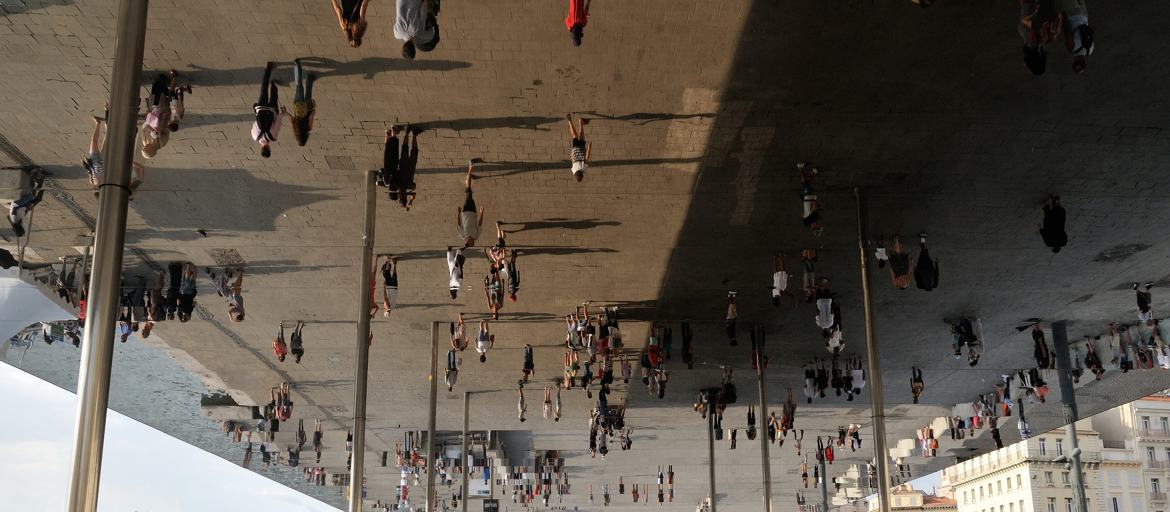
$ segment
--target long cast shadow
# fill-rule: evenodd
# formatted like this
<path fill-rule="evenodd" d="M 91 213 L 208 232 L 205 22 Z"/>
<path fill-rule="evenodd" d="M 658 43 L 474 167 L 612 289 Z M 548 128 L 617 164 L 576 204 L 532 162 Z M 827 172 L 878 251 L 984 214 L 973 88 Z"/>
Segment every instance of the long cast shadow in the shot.
<path fill-rule="evenodd" d="M 629 122 L 638 126 L 642 126 L 651 123 L 665 121 L 691 119 L 702 119 L 715 117 L 717 113 L 699 113 L 687 114 L 665 113 L 635 113 L 619 115 L 605 114 L 594 111 L 581 112 L 581 113 L 593 118 Z"/>
<path fill-rule="evenodd" d="M 335 59 L 318 57 L 302 57 L 302 63 L 307 73 L 315 73 L 319 78 L 340 76 L 361 75 L 366 80 L 371 80 L 380 73 L 399 71 L 447 71 L 471 67 L 470 63 L 463 61 L 441 60 L 420 60 L 414 61 L 376 56 L 350 61 L 340 61 Z M 233 86 L 259 83 L 264 72 L 264 66 L 254 66 L 235 68 L 210 68 L 195 64 L 189 64 L 190 70 L 180 70 L 189 79 L 194 86 Z M 272 79 L 288 83 L 291 79 L 293 62 L 289 61 L 279 61 Z"/>
<path fill-rule="evenodd" d="M 598 219 L 580 219 L 552 218 L 538 221 L 528 221 L 520 222 L 502 221 L 503 225 L 512 227 L 519 226 L 515 231 L 531 231 L 545 229 L 555 229 L 586 230 L 601 226 L 617 226 L 621 225 L 621 221 L 605 221 Z M 514 230 L 510 229 L 507 231 L 511 232 Z"/>

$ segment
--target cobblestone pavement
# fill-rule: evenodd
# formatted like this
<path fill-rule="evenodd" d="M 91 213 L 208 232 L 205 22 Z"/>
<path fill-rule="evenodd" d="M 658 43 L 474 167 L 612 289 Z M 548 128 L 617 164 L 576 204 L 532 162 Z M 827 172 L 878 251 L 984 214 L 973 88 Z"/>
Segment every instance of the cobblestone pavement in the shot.
<path fill-rule="evenodd" d="M 402 429 L 425 427 L 430 321 L 483 316 L 479 281 L 487 260 L 473 256 L 459 301 L 445 296 L 443 248 L 457 242 L 450 210 L 462 202 L 461 170 L 468 157 L 484 158 L 475 183 L 477 201 L 509 229 L 525 280 L 519 303 L 507 305 L 495 329 L 499 342 L 484 365 L 467 356 L 457 393 L 440 393 L 439 428 L 460 428 L 460 390 L 471 390 L 473 428 L 534 430 L 535 448 L 564 450 L 574 487 L 564 504 L 585 506 L 585 488 L 617 481 L 651 483 L 658 464 L 675 465 L 677 509 L 707 493 L 703 422 L 689 408 L 695 391 L 718 380 L 718 364 L 737 367 L 741 401 L 727 410 L 727 426 L 741 427 L 747 403 L 755 399 L 746 340 L 733 350 L 721 334 L 725 292 L 740 290 L 740 323 L 764 323 L 770 335 L 769 402 L 778 409 L 786 386 L 801 386 L 800 364 L 825 353 L 810 306 L 774 310 L 767 300 L 772 253 L 784 252 L 797 280 L 800 248 L 820 248 L 819 272 L 840 292 L 848 353 L 865 355 L 852 187 L 863 194 L 868 234 L 929 232 L 931 253 L 941 261 L 941 289 L 896 291 L 879 269 L 871 270 L 891 444 L 990 387 L 1002 372 L 1031 365 L 1029 336 L 1014 329 L 1028 318 L 1070 319 L 1073 339 L 1134 318 L 1131 280 L 1166 282 L 1170 246 L 1164 240 L 1168 108 L 1158 93 L 1167 83 L 1162 57 L 1168 44 L 1151 25 L 1159 12 L 1153 0 L 1093 11 L 1101 43 L 1085 77 L 1073 76 L 1062 50 L 1053 49 L 1047 76 L 1033 78 L 1020 63 L 1014 6 L 949 2 L 924 11 L 908 3 L 734 2 L 711 6 L 667 1 L 596 2 L 583 48 L 568 46 L 561 2 L 446 2 L 440 20 L 444 40 L 436 51 L 405 62 L 390 34 L 390 2 L 371 5 L 369 34 L 360 50 L 346 47 L 326 3 L 282 1 L 254 4 L 152 2 L 145 65 L 148 74 L 176 67 L 195 84 L 183 127 L 149 165 L 148 179 L 129 209 L 127 272 L 137 272 L 178 259 L 211 266 L 234 254 L 247 263 L 248 321 L 230 324 L 207 279 L 200 282 L 202 315 L 188 324 L 160 324 L 158 335 L 220 377 L 238 400 L 258 402 L 281 380 L 293 381 L 298 415 L 328 420 L 327 463 L 343 472 L 342 438 L 351 413 L 356 266 L 360 243 L 360 170 L 377 167 L 384 130 L 392 123 L 421 125 L 419 197 L 410 213 L 380 199 L 376 245 L 401 257 L 401 309 L 374 322 L 370 402 L 371 452 L 391 450 Z M 53 258 L 83 244 L 97 206 L 78 164 L 107 91 L 114 26 L 112 1 L 7 2 L 0 20 L 0 85 L 13 100 L 0 104 L 4 159 L 53 171 L 54 199 L 36 211 L 31 257 Z M 588 400 L 579 392 L 567 393 L 565 422 L 539 420 L 539 388 L 560 374 L 560 317 L 585 299 L 624 306 L 636 339 L 655 321 L 693 320 L 700 364 L 690 372 L 675 360 L 667 399 L 648 398 L 636 384 L 628 397 L 636 450 L 591 460 L 586 452 Z M 308 146 L 296 147 L 286 133 L 265 161 L 248 141 L 249 111 L 266 59 L 283 63 L 275 77 L 287 85 L 292 58 L 309 56 L 320 114 Z M 830 476 L 872 456 L 867 390 L 857 401 L 831 398 L 800 406 L 796 422 L 810 440 L 850 421 L 864 425 L 865 449 L 840 456 Z M 717 445 L 719 503 L 736 511 L 759 505 L 759 448 L 741 437 L 737 451 Z M 1170 386 L 1167 373 L 1110 373 L 1079 393 L 1083 415 Z M 975 370 L 951 358 L 944 319 L 964 314 L 980 317 L 988 352 Z M 827 230 L 816 239 L 799 224 L 797 160 L 816 162 Z M 1053 256 L 1036 236 L 1040 200 L 1058 192 L 1069 211 L 1070 246 Z M 594 160 L 588 179 L 576 184 L 568 172 L 566 111 L 589 117 Z M 279 320 L 306 320 L 305 364 L 275 363 L 267 346 Z M 516 421 L 514 391 L 524 342 L 536 346 L 537 383 L 530 390 L 528 423 Z M 772 451 L 776 503 L 790 503 L 799 483 L 798 458 L 785 446 Z M 992 445 L 981 436 L 941 446 L 946 457 L 906 459 L 918 474 Z M 1062 423 L 1052 374 L 1053 399 L 1028 413 L 1036 432 Z M 922 406 L 910 406 L 906 382 L 911 364 L 923 367 L 928 383 Z M 396 475 L 370 467 L 370 499 L 392 496 Z M 1155 312 L 1168 302 L 1155 288 Z"/>

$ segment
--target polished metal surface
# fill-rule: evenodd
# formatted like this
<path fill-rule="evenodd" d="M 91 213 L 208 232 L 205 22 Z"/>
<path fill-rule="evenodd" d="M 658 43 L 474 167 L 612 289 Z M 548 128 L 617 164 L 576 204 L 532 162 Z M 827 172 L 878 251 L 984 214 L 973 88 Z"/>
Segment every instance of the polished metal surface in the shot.
<path fill-rule="evenodd" d="M 113 351 L 122 275 L 122 259 L 125 236 L 131 167 L 134 158 L 136 123 L 149 0 L 121 0 L 119 10 L 110 102 L 105 153 L 105 167 L 96 222 L 93 268 L 88 297 L 77 391 L 78 401 L 68 508 L 69 512 L 97 512 L 97 507 Z"/>
<path fill-rule="evenodd" d="M 755 360 L 757 371 L 757 379 L 759 394 L 759 410 L 758 421 L 767 421 L 768 415 L 766 392 L 766 386 L 764 362 L 765 332 L 762 325 L 752 325 L 754 344 L 756 348 Z M 772 512 L 772 497 L 769 440 L 767 434 L 767 428 L 765 427 L 763 434 L 759 436 L 761 447 L 761 460 L 763 484 L 763 500 L 765 512 Z"/>
<path fill-rule="evenodd" d="M 361 262 L 357 293 L 359 301 L 356 338 L 354 415 L 352 458 L 350 469 L 349 512 L 358 512 L 362 510 L 362 491 L 364 476 L 364 466 L 366 423 L 367 390 L 370 342 L 370 322 L 373 294 L 371 283 L 376 284 L 376 277 L 372 268 L 376 214 L 377 170 L 368 170 L 365 175 L 365 212 L 361 253 Z"/>
<path fill-rule="evenodd" d="M 880 351 L 875 334 L 874 317 L 870 287 L 870 278 L 868 272 L 866 246 L 863 235 L 862 212 L 860 193 L 855 186 L 854 191 L 857 221 L 857 240 L 860 264 L 860 272 L 864 307 L 866 342 L 869 373 L 869 381 L 873 427 L 875 462 L 878 480 L 878 510 L 885 512 L 890 511 L 889 472 L 888 467 L 889 455 L 886 435 L 882 378 L 880 363 Z"/>

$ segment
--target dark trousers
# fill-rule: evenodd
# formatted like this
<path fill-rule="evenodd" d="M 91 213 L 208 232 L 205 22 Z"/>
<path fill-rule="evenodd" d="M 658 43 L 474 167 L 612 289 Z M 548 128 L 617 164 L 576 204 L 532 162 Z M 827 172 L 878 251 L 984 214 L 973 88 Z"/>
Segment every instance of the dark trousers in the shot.
<path fill-rule="evenodd" d="M 269 133 L 275 121 L 276 115 L 280 115 L 277 111 L 279 103 L 278 98 L 278 90 L 276 85 L 271 83 L 271 76 L 275 63 L 269 62 L 266 67 L 260 86 L 260 95 L 258 101 L 254 106 L 265 107 L 269 107 L 273 109 L 272 111 L 266 110 L 256 112 L 257 123 L 263 133 Z"/>
<path fill-rule="evenodd" d="M 397 137 L 392 137 L 385 145 L 383 159 L 383 165 L 381 171 L 381 177 L 384 184 L 389 187 L 394 188 L 393 183 L 394 182 L 393 175 L 397 172 L 399 156 L 398 151 L 399 141 Z"/>

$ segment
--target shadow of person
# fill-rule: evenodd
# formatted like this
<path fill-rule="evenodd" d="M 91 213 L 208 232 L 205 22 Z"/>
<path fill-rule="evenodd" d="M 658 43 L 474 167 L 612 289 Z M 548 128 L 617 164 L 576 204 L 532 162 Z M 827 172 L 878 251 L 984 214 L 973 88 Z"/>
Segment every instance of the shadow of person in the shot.
<path fill-rule="evenodd" d="M 631 123 L 640 126 L 655 122 L 672 120 L 699 119 L 714 117 L 716 113 L 696 113 L 686 114 L 664 113 L 635 113 L 620 115 L 604 114 L 593 111 L 588 111 L 579 113 L 599 119 L 623 121 Z"/>
<path fill-rule="evenodd" d="M 46 9 L 55 6 L 68 6 L 76 4 L 73 0 L 20 0 L 14 3 L 8 3 L 0 4 L 0 14 L 5 16 L 25 13 L 32 10 L 39 9 Z"/>
<path fill-rule="evenodd" d="M 616 226 L 621 225 L 621 221 L 604 221 L 596 218 L 584 219 L 550 218 L 538 221 L 516 222 L 502 221 L 505 226 L 522 226 L 516 231 L 528 231 L 544 229 L 559 229 L 584 230 L 602 226 Z"/>
<path fill-rule="evenodd" d="M 412 127 L 417 127 L 422 131 L 446 128 L 454 131 L 473 130 L 483 130 L 504 128 L 529 129 L 543 131 L 550 131 L 550 128 L 544 128 L 540 126 L 558 121 L 562 118 L 535 116 L 504 116 L 498 117 L 432 121 L 412 124 Z"/>
<path fill-rule="evenodd" d="M 318 78 L 354 75 L 361 75 L 366 80 L 372 80 L 378 73 L 390 71 L 447 71 L 471 67 L 469 62 L 446 60 L 418 60 L 414 61 L 375 56 L 351 61 L 340 61 L 335 59 L 319 57 L 305 57 L 301 59 L 305 71 L 317 74 Z M 188 64 L 189 70 L 179 70 L 182 74 L 190 78 L 191 83 L 196 86 L 227 86 L 259 84 L 264 71 L 264 66 L 253 66 L 237 68 L 210 68 L 195 64 Z M 273 74 L 273 80 L 286 83 L 291 82 L 292 76 L 292 62 L 278 61 Z"/>

